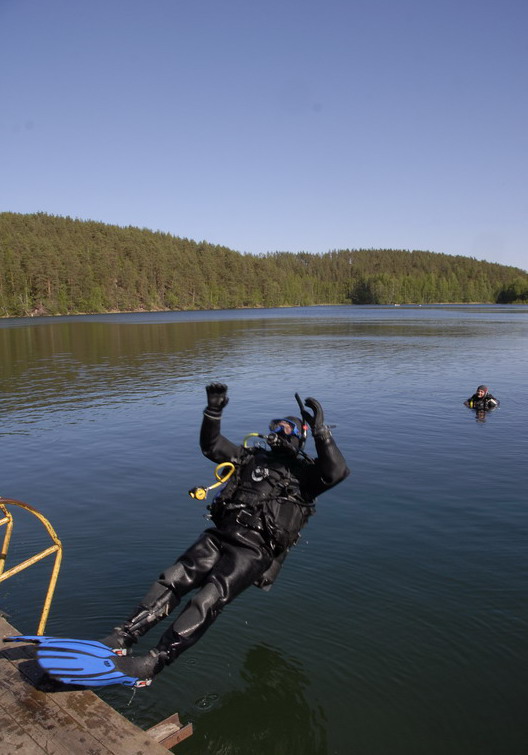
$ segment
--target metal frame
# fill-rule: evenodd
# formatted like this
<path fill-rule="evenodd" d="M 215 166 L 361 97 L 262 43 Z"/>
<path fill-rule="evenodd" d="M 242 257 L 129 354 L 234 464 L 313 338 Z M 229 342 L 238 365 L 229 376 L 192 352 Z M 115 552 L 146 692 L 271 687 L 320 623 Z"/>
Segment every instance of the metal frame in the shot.
<path fill-rule="evenodd" d="M 6 524 L 6 530 L 0 555 L 0 583 L 4 581 L 55 552 L 55 559 L 36 635 L 43 635 L 48 617 L 62 560 L 62 544 L 48 520 L 32 506 L 21 501 L 13 499 L 7 499 L 0 496 L 0 510 L 4 516 L 0 521 L 0 526 Z M 44 526 L 53 541 L 53 545 L 8 570 L 4 571 L 13 529 L 13 515 L 7 510 L 8 505 L 17 506 L 33 514 Z"/>

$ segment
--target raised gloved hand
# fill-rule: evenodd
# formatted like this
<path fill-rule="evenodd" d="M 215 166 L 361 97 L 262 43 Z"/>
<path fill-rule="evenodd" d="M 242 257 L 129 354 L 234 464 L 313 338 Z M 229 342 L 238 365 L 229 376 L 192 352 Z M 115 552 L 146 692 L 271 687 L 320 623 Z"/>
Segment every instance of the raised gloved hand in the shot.
<path fill-rule="evenodd" d="M 305 406 L 312 410 L 312 415 L 310 412 L 304 411 L 304 418 L 310 427 L 313 435 L 317 434 L 317 432 L 321 430 L 324 425 L 324 413 L 321 405 L 317 400 L 312 397 L 307 397 L 304 402 Z"/>
<path fill-rule="evenodd" d="M 227 385 L 220 383 L 212 383 L 206 386 L 207 400 L 207 410 L 216 415 L 219 416 L 224 408 L 226 407 L 229 401 L 227 394 Z"/>
<path fill-rule="evenodd" d="M 303 418 L 310 427 L 312 434 L 315 439 L 319 438 L 325 441 L 329 441 L 331 437 L 330 428 L 324 424 L 324 413 L 321 405 L 317 400 L 312 397 L 306 398 L 304 403 L 312 412 L 312 414 L 304 409 L 303 414 Z"/>

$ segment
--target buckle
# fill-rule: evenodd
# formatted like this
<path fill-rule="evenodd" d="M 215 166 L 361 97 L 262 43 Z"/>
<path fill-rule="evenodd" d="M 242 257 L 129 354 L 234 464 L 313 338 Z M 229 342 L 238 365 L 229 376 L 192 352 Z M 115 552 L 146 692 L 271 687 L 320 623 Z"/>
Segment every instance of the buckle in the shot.
<path fill-rule="evenodd" d="M 259 531 L 263 531 L 263 526 L 258 515 L 246 509 L 241 509 L 238 513 L 236 517 L 236 522 L 241 525 L 245 527 Z"/>

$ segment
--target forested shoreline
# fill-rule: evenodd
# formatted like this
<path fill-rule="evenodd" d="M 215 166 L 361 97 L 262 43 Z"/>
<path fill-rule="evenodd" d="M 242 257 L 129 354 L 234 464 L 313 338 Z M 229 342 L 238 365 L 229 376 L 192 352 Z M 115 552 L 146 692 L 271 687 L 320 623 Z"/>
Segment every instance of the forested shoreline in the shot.
<path fill-rule="evenodd" d="M 0 317 L 127 311 L 184 310 L 351 304 L 512 303 L 528 302 L 528 272 L 516 268 L 465 257 L 432 252 L 385 249 L 335 250 L 322 254 L 275 252 L 259 256 L 234 251 L 226 247 L 132 227 L 123 227 L 39 213 L 23 214 L 0 212 Z"/>

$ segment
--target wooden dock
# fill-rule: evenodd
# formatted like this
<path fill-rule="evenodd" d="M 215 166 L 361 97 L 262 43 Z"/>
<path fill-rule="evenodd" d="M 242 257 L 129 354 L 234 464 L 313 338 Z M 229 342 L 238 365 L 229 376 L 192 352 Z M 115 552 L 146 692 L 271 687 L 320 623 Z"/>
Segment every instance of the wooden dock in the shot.
<path fill-rule="evenodd" d="M 55 683 L 47 677 L 34 659 L 35 649 L 33 645 L 3 642 L 3 636 L 16 635 L 20 633 L 0 615 L 0 755 L 9 755 L 18 752 L 28 755 L 118 755 L 167 755 L 167 750 L 192 734 L 192 725 L 181 726 L 177 713 L 147 731 L 139 729 L 89 690 L 80 690 Z"/>

